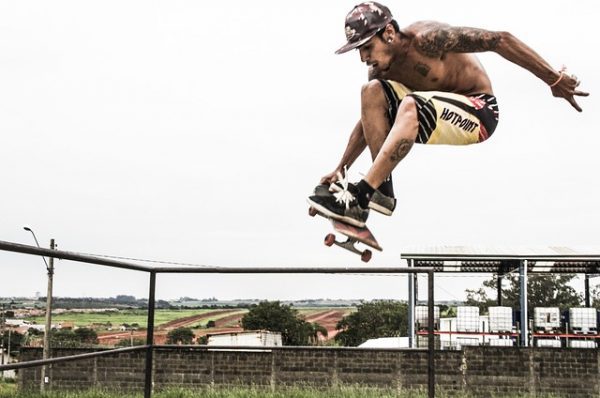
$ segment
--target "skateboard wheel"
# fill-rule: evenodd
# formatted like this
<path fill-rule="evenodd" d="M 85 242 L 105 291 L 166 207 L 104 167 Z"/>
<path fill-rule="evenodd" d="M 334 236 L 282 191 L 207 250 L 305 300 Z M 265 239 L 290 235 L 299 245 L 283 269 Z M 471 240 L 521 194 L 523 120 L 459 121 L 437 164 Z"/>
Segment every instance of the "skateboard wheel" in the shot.
<path fill-rule="evenodd" d="M 318 213 L 316 209 L 312 207 L 310 207 L 308 212 L 311 217 L 313 217 L 317 215 Z"/>
<path fill-rule="evenodd" d="M 335 235 L 331 233 L 327 235 L 326 235 L 324 240 L 324 244 L 327 246 L 331 246 L 334 244 L 335 240 Z"/>
<path fill-rule="evenodd" d="M 365 250 L 361 255 L 361 260 L 364 262 L 369 262 L 372 256 L 372 252 L 369 250 Z"/>

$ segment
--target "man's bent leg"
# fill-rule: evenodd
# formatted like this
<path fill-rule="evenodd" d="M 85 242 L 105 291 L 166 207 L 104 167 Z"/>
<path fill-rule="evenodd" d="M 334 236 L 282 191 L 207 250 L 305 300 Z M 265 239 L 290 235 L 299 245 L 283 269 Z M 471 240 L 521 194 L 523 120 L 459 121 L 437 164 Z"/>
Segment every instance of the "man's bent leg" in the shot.
<path fill-rule="evenodd" d="M 388 110 L 390 107 L 390 99 L 386 93 L 383 86 L 384 82 L 377 80 L 373 80 L 362 86 L 361 94 L 361 120 L 364 138 L 368 146 L 373 160 L 375 159 L 387 137 L 391 127 L 388 115 Z M 391 173 L 377 188 L 378 191 L 370 205 L 375 210 L 387 215 L 391 215 L 395 207 L 395 202 L 392 178 Z"/>
<path fill-rule="evenodd" d="M 408 96 L 402 100 L 396 116 L 395 122 L 375 159 L 373 164 L 364 179 L 371 187 L 378 187 L 391 173 L 396 166 L 408 153 L 412 147 L 416 139 L 418 132 L 418 124 L 417 111 L 415 101 L 412 97 Z"/>
<path fill-rule="evenodd" d="M 418 132 L 418 122 L 415 102 L 413 98 L 405 97 L 398 110 L 394 124 L 382 145 L 367 176 L 357 184 L 348 184 L 347 191 L 350 195 L 341 192 L 329 195 L 314 195 L 308 198 L 310 205 L 327 216 L 360 227 L 364 226 L 368 216 L 368 208 L 375 191 L 374 187 L 379 187 L 391 173 L 395 166 L 408 152 L 414 143 Z"/>
<path fill-rule="evenodd" d="M 361 90 L 361 120 L 364 136 L 370 151 L 373 161 L 379 152 L 383 144 L 386 139 L 391 127 L 387 115 L 388 103 L 381 82 L 377 80 L 372 80 L 363 86 Z"/>

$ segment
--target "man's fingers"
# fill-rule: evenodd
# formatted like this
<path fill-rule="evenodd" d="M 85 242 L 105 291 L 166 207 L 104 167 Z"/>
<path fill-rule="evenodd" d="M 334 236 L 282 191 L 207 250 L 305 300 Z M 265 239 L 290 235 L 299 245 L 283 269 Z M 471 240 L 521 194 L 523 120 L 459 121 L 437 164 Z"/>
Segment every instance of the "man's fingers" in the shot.
<path fill-rule="evenodd" d="M 333 175 L 328 175 L 323 177 L 322 177 L 320 181 L 321 184 L 329 184 L 333 183 L 337 180 L 337 176 Z"/>
<path fill-rule="evenodd" d="M 582 112 L 582 109 L 577 103 L 573 97 L 569 97 L 567 100 L 578 112 Z"/>
<path fill-rule="evenodd" d="M 581 96 L 589 96 L 589 93 L 587 92 L 585 92 L 577 90 L 575 92 L 574 90 L 574 95 Z"/>

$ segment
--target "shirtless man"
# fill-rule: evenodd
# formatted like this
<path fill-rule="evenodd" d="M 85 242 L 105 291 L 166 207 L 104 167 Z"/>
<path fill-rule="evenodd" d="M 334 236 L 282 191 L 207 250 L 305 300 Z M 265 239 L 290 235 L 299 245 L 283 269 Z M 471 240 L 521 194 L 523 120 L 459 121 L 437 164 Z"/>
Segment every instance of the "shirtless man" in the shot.
<path fill-rule="evenodd" d="M 358 5 L 346 16 L 345 27 L 347 43 L 335 52 L 339 54 L 358 48 L 361 60 L 369 67 L 369 81 L 361 89 L 361 117 L 351 134 L 345 151 L 336 169 L 322 178 L 313 195 L 308 198 L 309 204 L 329 217 L 360 227 L 365 225 L 370 208 L 390 216 L 396 205 L 391 178 L 392 171 L 411 149 L 414 143 L 464 145 L 482 142 L 491 136 L 498 124 L 498 108 L 489 77 L 473 53 L 491 51 L 528 70 L 548 85 L 553 95 L 567 100 L 578 111 L 582 112 L 574 97 L 589 95 L 577 89 L 580 83 L 575 76 L 554 69 L 533 50 L 509 33 L 464 27 L 455 27 L 432 21 L 421 21 L 400 29 L 388 8 L 376 2 L 365 2 Z M 343 170 L 354 162 L 368 145 L 374 163 L 362 181 L 355 184 L 339 181 Z"/>

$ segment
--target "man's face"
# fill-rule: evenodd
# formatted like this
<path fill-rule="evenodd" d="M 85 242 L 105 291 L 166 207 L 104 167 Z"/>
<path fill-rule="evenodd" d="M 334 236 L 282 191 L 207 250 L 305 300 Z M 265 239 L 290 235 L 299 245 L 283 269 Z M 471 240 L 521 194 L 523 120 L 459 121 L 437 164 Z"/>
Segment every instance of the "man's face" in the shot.
<path fill-rule="evenodd" d="M 369 66 L 375 71 L 380 72 L 385 72 L 389 71 L 393 58 L 390 46 L 386 43 L 376 34 L 374 37 L 358 48 L 361 58 L 361 62 L 365 62 Z"/>

